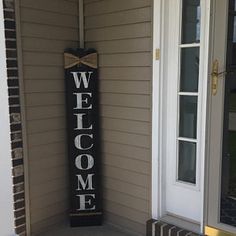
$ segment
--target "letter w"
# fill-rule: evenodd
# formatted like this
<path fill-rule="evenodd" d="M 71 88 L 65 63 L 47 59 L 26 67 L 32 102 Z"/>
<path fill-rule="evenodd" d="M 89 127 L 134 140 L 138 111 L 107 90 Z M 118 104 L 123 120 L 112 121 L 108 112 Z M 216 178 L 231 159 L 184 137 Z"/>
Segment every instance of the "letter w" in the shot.
<path fill-rule="evenodd" d="M 95 174 L 88 174 L 86 181 L 84 181 L 83 177 L 81 175 L 77 175 L 78 179 L 78 186 L 77 190 L 90 190 L 94 190 L 93 186 L 93 182 L 92 179 L 94 175 Z M 82 189 L 81 188 L 82 186 Z"/>
<path fill-rule="evenodd" d="M 84 88 L 88 88 L 91 76 L 91 74 L 94 72 L 71 72 L 73 75 L 74 80 L 76 87 L 76 88 L 80 88 L 81 84 L 81 82 L 83 82 Z M 88 73 L 88 77 L 87 78 L 86 73 Z M 78 75 L 79 73 L 79 77 Z"/>

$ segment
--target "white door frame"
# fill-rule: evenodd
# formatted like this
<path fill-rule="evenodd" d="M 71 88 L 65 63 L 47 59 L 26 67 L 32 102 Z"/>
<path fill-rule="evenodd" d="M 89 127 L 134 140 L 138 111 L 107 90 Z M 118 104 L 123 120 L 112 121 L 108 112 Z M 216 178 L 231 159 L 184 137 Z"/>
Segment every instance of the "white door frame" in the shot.
<path fill-rule="evenodd" d="M 1 187 L 0 196 L 0 235 L 11 236 L 15 235 L 14 224 L 13 194 L 12 166 L 11 161 L 11 151 L 10 126 L 9 113 L 8 92 L 6 62 L 6 54 L 4 26 L 3 7 L 2 1 L 0 1 L 0 76 L 0 124 L 0 183 Z"/>
<path fill-rule="evenodd" d="M 164 24 L 163 18 L 164 14 L 163 13 L 163 0 L 153 0 L 153 59 L 152 70 L 153 68 L 152 75 L 152 113 L 152 219 L 158 219 L 162 213 L 160 212 L 161 206 L 161 199 L 159 197 L 161 190 L 161 186 L 160 163 L 159 157 L 161 153 L 161 146 L 162 148 L 161 141 L 162 141 L 161 136 L 162 133 L 161 126 L 162 121 L 161 120 L 162 117 L 159 115 L 162 110 L 162 83 L 161 78 L 163 65 L 162 60 L 160 60 L 161 56 L 163 53 L 163 42 L 162 38 L 163 34 L 163 22 Z"/>
<path fill-rule="evenodd" d="M 167 42 L 165 28 L 166 17 L 165 10 L 165 0 L 153 0 L 153 71 L 152 94 L 153 103 L 152 104 L 152 218 L 157 219 L 163 216 L 163 203 L 164 199 L 162 198 L 163 192 L 163 180 L 162 157 L 165 155 L 163 147 L 163 138 L 165 134 L 162 128 L 166 118 L 163 114 L 164 108 L 164 95 L 167 93 L 164 89 L 164 73 L 166 65 L 165 60 L 165 42 Z M 206 111 L 207 107 L 208 73 L 208 65 L 206 62 L 203 67 L 204 81 L 204 85 L 202 86 L 203 94 L 202 112 L 201 116 L 202 128 L 203 131 L 201 135 L 201 155 L 205 157 L 206 119 L 207 115 Z M 204 4 L 205 12 L 202 13 L 205 15 L 204 24 L 201 25 L 204 26 L 203 32 L 205 36 L 203 40 L 205 54 L 204 57 L 204 61 L 208 61 L 209 41 L 210 8 L 210 4 L 211 0 L 207 0 Z M 201 224 L 201 231 L 203 231 L 204 225 L 204 190 L 202 195 Z M 201 166 L 202 173 L 201 183 L 203 187 L 205 185 L 204 180 L 205 158 L 202 159 Z M 159 59 L 157 54 L 161 54 Z"/>

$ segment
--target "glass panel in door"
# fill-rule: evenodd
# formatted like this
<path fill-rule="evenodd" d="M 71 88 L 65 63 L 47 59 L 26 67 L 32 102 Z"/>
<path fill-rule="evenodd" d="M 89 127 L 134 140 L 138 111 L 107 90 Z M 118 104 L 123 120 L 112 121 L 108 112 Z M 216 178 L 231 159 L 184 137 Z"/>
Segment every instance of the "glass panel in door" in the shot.
<path fill-rule="evenodd" d="M 220 222 L 228 225 L 236 227 L 236 49 L 236 10 L 235 6 L 236 2 L 235 0 L 230 0 L 229 4 L 228 33 L 227 61 L 227 71 L 228 71 L 225 82 L 225 97 L 224 118 L 223 145 L 222 164 L 221 191 L 221 199 L 220 218 Z"/>

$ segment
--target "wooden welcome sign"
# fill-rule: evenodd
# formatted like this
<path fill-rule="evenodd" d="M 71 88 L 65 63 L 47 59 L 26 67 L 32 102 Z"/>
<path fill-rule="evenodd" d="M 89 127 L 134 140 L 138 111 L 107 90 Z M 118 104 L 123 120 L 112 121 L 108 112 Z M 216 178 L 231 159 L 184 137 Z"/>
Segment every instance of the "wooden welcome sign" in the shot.
<path fill-rule="evenodd" d="M 97 54 L 95 50 L 76 49 L 76 50 L 69 49 L 64 52 L 65 68 L 66 92 L 67 118 L 68 148 L 68 153 L 70 168 L 71 194 L 71 203 L 70 222 L 72 227 L 81 226 L 100 225 L 102 221 L 100 183 L 100 161 L 99 128 L 98 90 Z"/>

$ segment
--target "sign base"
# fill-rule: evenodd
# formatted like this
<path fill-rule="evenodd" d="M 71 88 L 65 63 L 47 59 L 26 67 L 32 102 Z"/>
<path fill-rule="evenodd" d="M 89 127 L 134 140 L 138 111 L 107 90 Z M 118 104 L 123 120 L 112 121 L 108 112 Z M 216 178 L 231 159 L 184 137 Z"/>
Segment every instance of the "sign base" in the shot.
<path fill-rule="evenodd" d="M 70 225 L 71 227 L 88 226 L 98 226 L 102 225 L 103 215 L 102 217 L 102 212 L 96 212 L 95 214 L 91 213 L 85 214 L 71 214 L 70 217 Z"/>

